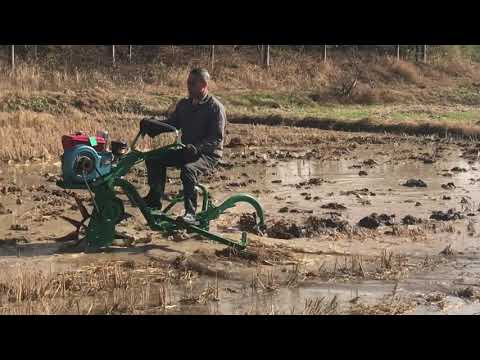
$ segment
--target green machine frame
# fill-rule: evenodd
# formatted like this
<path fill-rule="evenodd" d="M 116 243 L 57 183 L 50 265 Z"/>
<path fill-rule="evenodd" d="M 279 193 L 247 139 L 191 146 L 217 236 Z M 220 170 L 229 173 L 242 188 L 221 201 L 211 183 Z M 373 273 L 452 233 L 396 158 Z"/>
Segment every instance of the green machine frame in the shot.
<path fill-rule="evenodd" d="M 109 247 L 118 235 L 114 228 L 125 218 L 125 210 L 123 202 L 117 195 L 117 188 L 122 189 L 134 207 L 138 207 L 146 220 L 149 227 L 153 230 L 167 233 L 176 230 L 185 230 L 189 233 L 195 233 L 207 239 L 215 241 L 241 251 L 247 247 L 248 241 L 246 232 L 242 232 L 240 241 L 231 240 L 210 232 L 210 222 L 220 217 L 227 209 L 232 208 L 239 203 L 248 203 L 255 209 L 257 222 L 256 229 L 260 235 L 264 228 L 264 211 L 257 199 L 248 194 L 237 194 L 230 197 L 219 205 L 215 206 L 207 189 L 201 185 L 197 185 L 197 191 L 202 194 L 203 199 L 201 211 L 197 214 L 198 226 L 191 225 L 173 217 L 171 211 L 176 204 L 183 203 L 183 197 L 181 193 L 174 197 L 166 207 L 160 211 L 148 207 L 133 185 L 123 178 L 130 170 L 134 166 L 150 158 L 159 157 L 168 150 L 181 149 L 185 147 L 180 141 L 178 130 L 172 128 L 176 133 L 176 140 L 173 144 L 148 152 L 142 152 L 135 149 L 136 143 L 143 136 L 140 132 L 135 138 L 128 153 L 124 155 L 113 165 L 110 173 L 90 183 L 80 184 L 73 184 L 58 180 L 57 185 L 63 189 L 80 190 L 89 190 L 93 198 L 94 208 L 90 216 L 81 203 L 80 209 L 84 218 L 82 222 L 76 223 L 82 225 L 88 217 L 90 219 L 86 232 L 87 248 L 94 249 Z"/>

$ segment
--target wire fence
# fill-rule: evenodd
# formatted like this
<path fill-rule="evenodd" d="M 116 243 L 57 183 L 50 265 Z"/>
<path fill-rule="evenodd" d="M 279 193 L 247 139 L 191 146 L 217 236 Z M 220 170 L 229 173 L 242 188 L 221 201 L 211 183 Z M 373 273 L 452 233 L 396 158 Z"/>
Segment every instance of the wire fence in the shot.
<path fill-rule="evenodd" d="M 3 45 L 0 51 L 0 58 L 3 63 L 8 63 L 10 70 L 14 72 L 16 67 L 20 63 L 39 63 L 43 65 L 55 67 L 66 65 L 80 66 L 84 65 L 93 66 L 115 66 L 119 64 L 138 64 L 151 63 L 157 61 L 167 61 L 174 58 L 178 50 L 188 48 L 189 55 L 186 60 L 193 62 L 201 58 L 210 68 L 214 68 L 217 61 L 223 56 L 230 56 L 236 53 L 249 53 L 262 66 L 268 69 L 273 63 L 274 51 L 292 50 L 304 53 L 316 54 L 320 60 L 325 62 L 340 52 L 348 57 L 354 57 L 365 53 L 377 55 L 390 56 L 397 59 L 427 63 L 429 59 L 428 55 L 430 46 L 426 45 L 273 45 L 201 45 L 189 46 L 167 45 Z"/>

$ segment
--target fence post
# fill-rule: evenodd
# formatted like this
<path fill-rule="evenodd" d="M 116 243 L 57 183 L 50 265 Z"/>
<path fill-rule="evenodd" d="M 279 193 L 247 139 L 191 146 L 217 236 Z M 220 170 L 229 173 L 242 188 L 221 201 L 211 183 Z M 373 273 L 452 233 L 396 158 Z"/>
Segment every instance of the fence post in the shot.
<path fill-rule="evenodd" d="M 396 51 L 397 49 L 396 53 L 398 54 L 396 54 L 397 58 L 397 62 L 400 61 L 400 45 L 396 45 Z"/>
<path fill-rule="evenodd" d="M 132 45 L 129 45 L 129 53 L 128 57 L 129 59 L 129 63 L 133 62 L 132 61 Z"/>
<path fill-rule="evenodd" d="M 424 45 L 423 48 L 423 62 L 426 63 L 427 63 L 427 45 Z"/>
<path fill-rule="evenodd" d="M 112 45 L 112 62 L 114 66 L 115 64 L 115 59 L 116 61 L 115 56 L 115 45 Z"/>
<path fill-rule="evenodd" d="M 264 66 L 268 69 L 270 66 L 270 45 L 264 45 L 264 56 L 263 54 Z"/>
<path fill-rule="evenodd" d="M 15 45 L 11 45 L 11 66 L 12 74 L 16 73 L 15 72 Z"/>
<path fill-rule="evenodd" d="M 323 60 L 325 64 L 327 61 L 327 45 L 324 45 L 324 49 Z"/>
<path fill-rule="evenodd" d="M 211 69 L 213 72 L 215 60 L 215 45 L 211 45 Z"/>

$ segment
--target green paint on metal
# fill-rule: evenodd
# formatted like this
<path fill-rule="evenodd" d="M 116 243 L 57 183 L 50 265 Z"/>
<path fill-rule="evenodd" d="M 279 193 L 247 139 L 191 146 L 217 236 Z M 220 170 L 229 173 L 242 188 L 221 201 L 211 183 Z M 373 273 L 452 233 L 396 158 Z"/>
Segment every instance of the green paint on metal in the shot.
<path fill-rule="evenodd" d="M 146 204 L 133 185 L 123 178 L 132 167 L 148 159 L 161 157 L 170 149 L 183 149 L 183 144 L 176 143 L 159 149 L 144 153 L 137 150 L 133 150 L 119 159 L 118 163 L 113 166 L 111 173 L 97 179 L 89 184 L 94 196 L 95 206 L 86 232 L 87 242 L 90 248 L 99 248 L 111 246 L 116 236 L 115 226 L 123 220 L 125 214 L 123 201 L 116 196 L 116 187 L 122 189 L 134 207 L 138 207 L 151 229 L 155 231 L 166 232 L 183 229 L 190 233 L 196 233 L 208 239 L 234 248 L 238 250 L 244 250 L 248 244 L 247 234 L 243 232 L 240 241 L 231 240 L 209 232 L 210 222 L 221 216 L 226 210 L 235 206 L 239 203 L 248 203 L 255 209 L 257 216 L 257 229 L 261 231 L 265 226 L 263 209 L 257 199 L 247 194 L 238 194 L 230 197 L 218 206 L 214 206 L 207 188 L 198 184 L 197 189 L 201 194 L 203 198 L 201 211 L 196 215 L 201 225 L 193 226 L 173 218 L 169 213 L 176 204 L 183 203 L 183 194 L 176 195 L 162 211 L 155 211 L 147 207 Z M 66 189 L 86 189 L 85 185 L 73 184 L 58 181 L 57 186 Z"/>

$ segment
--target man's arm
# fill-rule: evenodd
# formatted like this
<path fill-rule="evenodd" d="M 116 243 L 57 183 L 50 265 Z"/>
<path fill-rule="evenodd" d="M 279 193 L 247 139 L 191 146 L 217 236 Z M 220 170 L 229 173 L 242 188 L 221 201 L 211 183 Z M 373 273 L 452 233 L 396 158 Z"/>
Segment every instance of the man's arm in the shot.
<path fill-rule="evenodd" d="M 178 104 L 173 113 L 168 117 L 161 117 L 147 118 L 142 120 L 140 124 L 141 131 L 146 134 L 153 138 L 153 137 L 157 136 L 162 133 L 171 132 L 172 130 L 162 125 L 162 123 L 172 126 L 178 129 L 180 128 L 178 113 Z"/>
<path fill-rule="evenodd" d="M 174 110 L 167 119 L 167 120 L 164 121 L 165 123 L 174 127 L 178 129 L 180 128 L 180 126 L 178 118 L 179 118 L 178 115 L 179 110 L 178 110 L 180 103 L 178 103 Z"/>
<path fill-rule="evenodd" d="M 218 149 L 224 138 L 225 132 L 226 119 L 226 115 L 225 110 L 223 106 L 218 106 L 213 109 L 212 117 L 209 122 L 208 128 L 207 135 L 205 139 L 196 144 L 194 144 L 198 151 L 202 153 L 212 153 Z"/>

